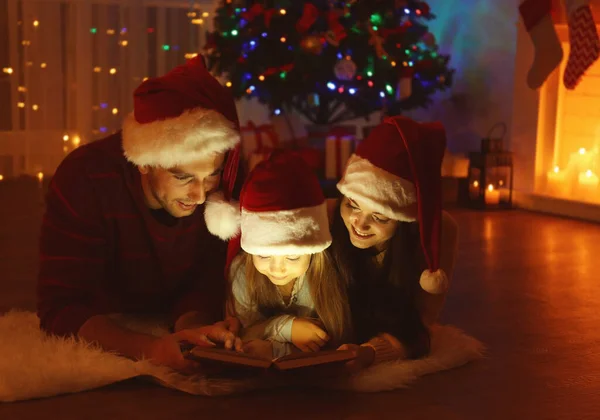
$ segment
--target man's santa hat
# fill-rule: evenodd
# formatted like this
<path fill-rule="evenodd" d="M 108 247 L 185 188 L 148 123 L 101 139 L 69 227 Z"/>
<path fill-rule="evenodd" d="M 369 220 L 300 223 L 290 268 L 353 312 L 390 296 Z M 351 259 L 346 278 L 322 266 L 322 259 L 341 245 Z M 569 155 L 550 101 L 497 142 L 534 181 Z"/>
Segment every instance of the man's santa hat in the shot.
<path fill-rule="evenodd" d="M 229 261 L 237 254 L 240 247 L 249 254 L 258 255 L 299 255 L 319 253 L 331 245 L 331 238 L 325 199 L 317 177 L 303 159 L 291 151 L 276 150 L 264 161 L 258 164 L 249 175 L 241 190 L 239 212 L 239 235 L 230 241 Z"/>
<path fill-rule="evenodd" d="M 440 245 L 442 212 L 441 207 L 441 167 L 446 145 L 446 137 L 444 127 L 439 123 L 418 123 L 405 117 L 390 117 L 372 131 L 368 137 L 358 145 L 355 153 L 349 160 L 343 177 L 336 187 L 345 196 L 365 203 L 377 212 L 394 220 L 409 222 L 418 221 L 422 248 L 428 267 L 422 274 L 420 280 L 421 287 L 427 292 L 435 294 L 446 292 L 448 285 L 447 275 L 440 269 Z"/>
<path fill-rule="evenodd" d="M 228 89 L 223 87 L 208 71 L 201 56 L 197 56 L 162 76 L 148 79 L 141 84 L 134 92 L 134 111 L 124 119 L 122 134 L 124 154 L 129 161 L 139 166 L 170 168 L 209 158 L 219 153 L 228 152 L 221 183 L 221 192 L 211 198 L 211 203 L 222 204 L 229 199 L 234 186 L 238 168 L 240 135 L 238 118 L 235 103 Z M 220 216 L 206 219 L 208 228 L 214 235 L 220 226 Z"/>

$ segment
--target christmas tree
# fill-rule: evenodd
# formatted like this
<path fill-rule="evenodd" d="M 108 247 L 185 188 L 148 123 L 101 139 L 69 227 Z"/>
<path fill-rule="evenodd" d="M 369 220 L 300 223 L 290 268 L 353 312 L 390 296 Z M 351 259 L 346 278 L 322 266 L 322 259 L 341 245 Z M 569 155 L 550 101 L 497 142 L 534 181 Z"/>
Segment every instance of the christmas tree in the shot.
<path fill-rule="evenodd" d="M 215 17 L 214 32 L 208 33 L 205 53 L 209 68 L 217 75 L 225 78 L 236 99 L 243 97 L 256 97 L 277 116 L 285 109 L 295 109 L 315 124 L 331 124 L 359 117 L 366 117 L 374 111 L 383 109 L 386 114 L 395 115 L 407 110 L 430 105 L 433 93 L 451 86 L 453 70 L 448 67 L 449 56 L 438 54 L 436 42 L 425 23 L 435 17 L 426 2 L 409 0 L 354 0 L 342 1 L 322 0 L 302 1 L 282 0 L 244 1 L 226 0 L 218 8 Z"/>

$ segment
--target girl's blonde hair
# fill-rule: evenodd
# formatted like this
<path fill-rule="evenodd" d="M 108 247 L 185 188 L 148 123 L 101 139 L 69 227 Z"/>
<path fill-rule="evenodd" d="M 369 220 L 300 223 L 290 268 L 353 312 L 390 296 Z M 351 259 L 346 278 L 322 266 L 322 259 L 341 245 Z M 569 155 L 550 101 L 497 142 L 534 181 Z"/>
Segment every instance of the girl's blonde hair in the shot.
<path fill-rule="evenodd" d="M 346 291 L 347 287 L 342 281 L 327 251 L 324 251 L 311 255 L 311 260 L 304 279 L 309 284 L 311 296 L 315 306 L 315 311 L 330 337 L 330 345 L 344 344 L 352 335 L 350 309 Z M 258 272 L 253 263 L 252 255 L 243 252 L 242 262 L 237 269 L 245 269 L 247 292 L 251 300 L 257 304 L 257 310 L 267 317 L 288 312 L 282 304 L 280 296 L 276 286 L 264 275 Z"/>

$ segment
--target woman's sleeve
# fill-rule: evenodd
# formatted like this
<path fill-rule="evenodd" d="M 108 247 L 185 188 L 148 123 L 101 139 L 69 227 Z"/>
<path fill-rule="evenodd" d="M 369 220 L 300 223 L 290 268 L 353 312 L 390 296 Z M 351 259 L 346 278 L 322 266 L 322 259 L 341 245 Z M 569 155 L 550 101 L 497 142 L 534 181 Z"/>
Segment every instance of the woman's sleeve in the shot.
<path fill-rule="evenodd" d="M 373 364 L 396 360 L 407 359 L 408 354 L 404 346 L 401 342 L 391 335 L 384 332 L 361 345 L 364 346 L 372 347 L 375 353 Z"/>

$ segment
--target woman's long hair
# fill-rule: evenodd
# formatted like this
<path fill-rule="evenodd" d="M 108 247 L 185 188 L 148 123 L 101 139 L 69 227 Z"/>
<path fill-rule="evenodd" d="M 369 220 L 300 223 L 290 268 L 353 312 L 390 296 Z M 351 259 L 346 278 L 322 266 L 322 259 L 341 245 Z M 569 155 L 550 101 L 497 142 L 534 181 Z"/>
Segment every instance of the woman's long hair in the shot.
<path fill-rule="evenodd" d="M 373 260 L 377 252 L 373 249 L 359 249 L 352 245 L 349 234 L 340 213 L 341 199 L 333 219 L 332 228 L 333 244 L 330 249 L 340 276 L 349 287 L 348 293 L 351 305 L 352 317 L 356 340 L 361 343 L 381 333 L 389 333 L 402 342 L 407 349 L 410 358 L 418 358 L 427 354 L 430 346 L 429 332 L 422 320 L 418 304 L 419 281 L 421 273 L 425 267 L 425 261 L 420 245 L 419 228 L 418 223 L 399 222 L 396 232 L 389 242 L 382 264 L 378 266 Z"/>
<path fill-rule="evenodd" d="M 351 322 L 350 309 L 346 292 L 347 288 L 341 281 L 340 277 L 328 253 L 324 251 L 312 255 L 310 263 L 306 273 L 304 281 L 308 283 L 317 315 L 322 323 L 330 337 L 330 345 L 343 344 L 351 337 Z M 244 253 L 240 269 L 245 269 L 247 291 L 251 301 L 256 302 L 258 310 L 266 317 L 270 317 L 287 312 L 286 308 L 282 305 L 281 298 L 276 286 L 267 277 L 256 270 L 252 260 L 252 255 Z"/>

